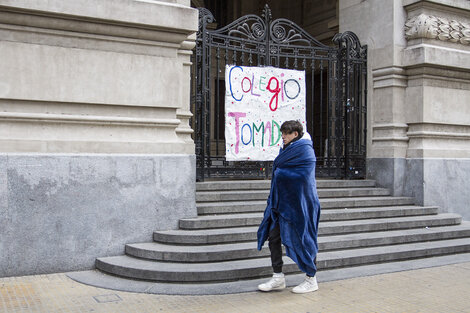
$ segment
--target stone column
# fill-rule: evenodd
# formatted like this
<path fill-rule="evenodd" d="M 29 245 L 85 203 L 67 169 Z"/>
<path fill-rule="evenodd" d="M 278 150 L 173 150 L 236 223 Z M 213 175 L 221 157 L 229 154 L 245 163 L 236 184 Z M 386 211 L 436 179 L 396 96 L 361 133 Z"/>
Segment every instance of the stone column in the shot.
<path fill-rule="evenodd" d="M 0 276 L 44 273 L 92 268 L 96 257 L 122 254 L 126 243 L 152 240 L 152 231 L 177 228 L 179 218 L 197 215 L 195 204 L 195 164 L 194 147 L 188 122 L 190 84 L 189 61 L 198 21 L 197 10 L 190 8 L 190 0 L 85 0 L 61 1 L 0 0 L 0 217 Z"/>
<path fill-rule="evenodd" d="M 470 194 L 466 191 L 470 173 L 470 110 L 470 65 L 469 30 L 470 2 L 465 0 L 407 0 L 399 1 L 377 0 L 372 1 L 340 0 L 340 32 L 351 30 L 357 34 L 361 42 L 368 45 L 368 69 L 369 73 L 368 144 L 367 156 L 368 176 L 377 180 L 378 184 L 390 188 L 394 195 L 414 196 L 420 205 L 439 205 L 443 211 L 457 212 L 470 219 Z"/>
<path fill-rule="evenodd" d="M 408 79 L 405 99 L 409 144 L 407 150 L 407 173 L 405 181 L 405 194 L 415 196 L 421 205 L 439 205 L 443 210 L 461 214 L 466 219 L 470 219 L 470 196 L 468 184 L 470 180 L 470 2 L 464 0 L 456 1 L 444 0 L 428 1 L 406 0 L 403 4 L 407 14 L 404 32 L 407 40 L 407 46 L 403 53 L 403 63 Z"/>
<path fill-rule="evenodd" d="M 406 78 L 402 64 L 402 52 L 406 44 L 403 32 L 403 26 L 405 19 L 405 13 L 400 1 L 380 0 L 371 1 L 349 0 L 339 0 L 339 22 L 340 32 L 352 31 L 357 34 L 362 44 L 368 44 L 368 125 L 367 160 L 368 176 L 376 179 L 379 185 L 389 188 L 394 195 L 401 195 L 403 191 L 403 183 L 406 153 L 408 138 L 406 134 L 407 129 L 404 103 L 406 83 Z"/>

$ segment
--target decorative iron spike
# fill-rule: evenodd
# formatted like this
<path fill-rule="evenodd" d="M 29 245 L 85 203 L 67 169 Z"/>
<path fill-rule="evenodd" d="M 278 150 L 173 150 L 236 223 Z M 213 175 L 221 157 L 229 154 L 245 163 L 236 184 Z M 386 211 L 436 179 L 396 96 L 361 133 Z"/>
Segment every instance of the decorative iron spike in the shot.
<path fill-rule="evenodd" d="M 200 27 L 205 23 L 211 23 L 216 22 L 216 21 L 213 15 L 208 9 L 201 7 L 199 8 L 197 8 L 199 12 L 199 27 Z"/>
<path fill-rule="evenodd" d="M 268 21 L 271 21 L 272 19 L 272 14 L 271 10 L 268 5 L 269 4 L 265 4 L 261 15 L 264 19 L 266 21 L 266 25 L 268 25 Z"/>

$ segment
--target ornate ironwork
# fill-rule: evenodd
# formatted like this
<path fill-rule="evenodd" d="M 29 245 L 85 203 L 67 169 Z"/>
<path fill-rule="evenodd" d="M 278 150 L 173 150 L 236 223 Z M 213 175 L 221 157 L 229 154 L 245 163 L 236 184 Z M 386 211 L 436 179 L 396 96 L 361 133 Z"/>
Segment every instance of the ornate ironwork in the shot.
<path fill-rule="evenodd" d="M 197 180 L 216 177 L 265 178 L 270 176 L 271 162 L 229 162 L 225 160 L 224 125 L 224 98 L 225 93 L 224 74 L 226 64 L 233 64 L 251 66 L 270 66 L 306 70 L 307 83 L 307 129 L 312 136 L 317 157 L 317 176 L 344 178 L 365 177 L 365 165 L 367 74 L 366 60 L 367 56 L 367 48 L 361 45 L 356 35 L 351 32 L 336 35 L 333 40 L 337 47 L 326 46 L 314 38 L 293 22 L 285 19 L 272 20 L 271 10 L 266 4 L 261 16 L 247 15 L 220 29 L 211 29 L 210 24 L 216 20 L 206 8 L 199 9 L 199 29 L 197 36 L 192 71 L 192 111 L 194 115 L 192 122 L 196 147 L 197 167 Z"/>

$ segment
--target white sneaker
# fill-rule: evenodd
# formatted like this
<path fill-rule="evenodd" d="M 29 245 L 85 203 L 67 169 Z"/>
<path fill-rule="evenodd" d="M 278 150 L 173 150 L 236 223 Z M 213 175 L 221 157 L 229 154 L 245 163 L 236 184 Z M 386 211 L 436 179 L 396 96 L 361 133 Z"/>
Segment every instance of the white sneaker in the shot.
<path fill-rule="evenodd" d="M 280 290 L 286 288 L 285 278 L 283 273 L 279 274 L 275 273 L 271 279 L 268 282 L 258 285 L 258 289 L 265 292 L 275 290 Z"/>
<path fill-rule="evenodd" d="M 295 293 L 301 294 L 304 293 L 313 292 L 317 290 L 318 290 L 318 286 L 317 281 L 315 276 L 313 277 L 306 276 L 305 281 L 300 284 L 292 289 L 292 292 Z"/>

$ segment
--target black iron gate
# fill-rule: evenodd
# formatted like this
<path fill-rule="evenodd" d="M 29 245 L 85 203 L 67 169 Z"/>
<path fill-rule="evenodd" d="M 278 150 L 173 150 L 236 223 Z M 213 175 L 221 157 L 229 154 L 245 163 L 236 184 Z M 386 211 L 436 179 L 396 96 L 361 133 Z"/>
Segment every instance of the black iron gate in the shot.
<path fill-rule="evenodd" d="M 192 124 L 196 148 L 197 168 L 197 178 L 200 182 L 206 178 L 269 178 L 272 162 L 234 162 L 225 160 L 224 122 L 225 72 L 225 65 L 264 66 L 271 66 L 305 71 L 307 92 L 306 97 L 307 131 L 311 134 L 317 158 L 316 175 L 320 177 L 343 178 L 365 178 L 367 91 L 367 68 L 366 64 L 367 48 L 361 45 L 356 35 L 350 31 L 337 35 L 332 39 L 336 46 L 326 46 L 315 39 L 294 23 L 286 19 L 272 20 L 270 8 L 266 5 L 261 16 L 247 15 L 218 30 L 211 30 L 207 27 L 214 21 L 212 14 L 205 8 L 199 9 L 199 29 L 197 36 L 192 71 Z"/>

